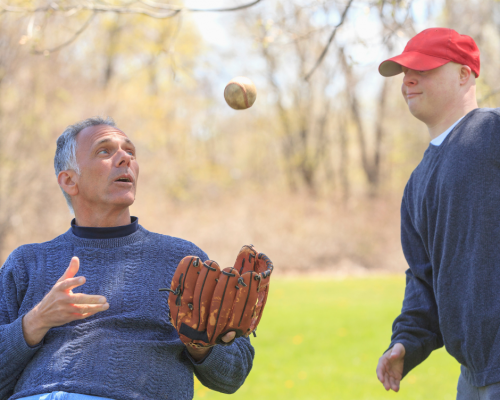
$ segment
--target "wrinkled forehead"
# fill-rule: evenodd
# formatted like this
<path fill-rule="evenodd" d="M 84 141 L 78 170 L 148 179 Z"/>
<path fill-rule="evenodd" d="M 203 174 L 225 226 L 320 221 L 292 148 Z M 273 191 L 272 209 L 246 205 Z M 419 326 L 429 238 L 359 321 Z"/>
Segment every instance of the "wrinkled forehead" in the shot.
<path fill-rule="evenodd" d="M 104 141 L 113 140 L 121 141 L 126 142 L 132 144 L 131 140 L 127 136 L 124 132 L 119 129 L 119 128 L 107 125 L 98 125 L 85 128 L 77 134 L 78 150 L 87 150 L 92 148 L 100 143 Z"/>

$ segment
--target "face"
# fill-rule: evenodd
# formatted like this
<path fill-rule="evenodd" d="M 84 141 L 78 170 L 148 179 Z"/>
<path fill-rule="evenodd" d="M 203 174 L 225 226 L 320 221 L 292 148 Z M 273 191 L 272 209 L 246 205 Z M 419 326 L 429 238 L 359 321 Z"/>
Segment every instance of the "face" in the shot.
<path fill-rule="evenodd" d="M 139 166 L 136 159 L 136 152 L 135 147 L 125 134 L 117 128 L 105 125 L 86 127 L 77 136 L 77 162 L 80 169 L 80 175 L 75 176 L 76 185 L 78 189 L 78 199 L 74 198 L 78 204 L 83 204 L 88 207 L 100 207 L 104 206 L 123 207 L 128 207 L 134 202 L 139 171 Z"/>
<path fill-rule="evenodd" d="M 416 117 L 428 125 L 441 118 L 445 114 L 449 108 L 454 106 L 459 97 L 460 85 L 460 65 L 450 62 L 440 67 L 427 71 L 419 71 L 413 70 L 403 67 L 404 78 L 401 89 L 402 93 L 411 113 Z"/>

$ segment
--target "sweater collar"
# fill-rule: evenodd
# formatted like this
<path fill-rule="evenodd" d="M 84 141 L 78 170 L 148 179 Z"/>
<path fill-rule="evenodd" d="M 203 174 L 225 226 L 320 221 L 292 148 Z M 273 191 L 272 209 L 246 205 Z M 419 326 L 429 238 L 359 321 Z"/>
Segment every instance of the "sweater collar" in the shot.
<path fill-rule="evenodd" d="M 119 247 L 132 245 L 143 242 L 147 237 L 150 232 L 145 229 L 140 225 L 138 225 L 138 229 L 133 233 L 124 237 L 105 239 L 87 239 L 78 237 L 73 232 L 71 227 L 67 232 L 60 236 L 60 240 L 67 240 L 75 245 L 75 246 L 84 248 L 105 249 L 117 248 Z"/>
<path fill-rule="evenodd" d="M 131 223 L 127 225 L 114 227 L 85 227 L 77 226 L 74 218 L 71 222 L 71 230 L 74 235 L 80 238 L 89 239 L 114 239 L 124 237 L 132 234 L 136 232 L 138 228 L 138 217 L 131 217 Z"/>

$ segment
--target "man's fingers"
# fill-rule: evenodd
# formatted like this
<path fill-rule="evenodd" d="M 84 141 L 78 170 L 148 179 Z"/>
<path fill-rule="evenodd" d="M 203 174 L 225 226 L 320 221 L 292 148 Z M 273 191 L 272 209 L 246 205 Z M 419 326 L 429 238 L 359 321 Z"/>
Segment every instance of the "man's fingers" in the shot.
<path fill-rule="evenodd" d="M 392 350 L 392 351 L 389 358 L 391 359 L 389 360 L 395 360 L 403 357 L 401 350 L 398 348 L 394 347 Z"/>
<path fill-rule="evenodd" d="M 405 349 L 403 345 L 399 343 L 396 343 L 392 349 L 390 357 L 392 360 L 400 358 L 403 358 L 405 354 Z"/>
<path fill-rule="evenodd" d="M 383 369 L 383 364 L 382 360 L 380 360 L 376 370 L 377 377 L 379 380 L 379 381 L 383 383 L 384 381 Z"/>
<path fill-rule="evenodd" d="M 391 376 L 390 377 L 390 381 L 391 389 L 396 392 L 400 391 L 399 390 L 399 380 Z"/>
<path fill-rule="evenodd" d="M 76 287 L 80 286 L 84 284 L 86 280 L 85 277 L 78 277 L 74 278 L 69 278 L 59 283 L 59 289 L 65 291 L 70 290 Z"/>
<path fill-rule="evenodd" d="M 107 310 L 109 307 L 109 303 L 104 303 L 106 304 L 87 304 L 83 305 L 79 304 L 74 304 L 73 308 L 75 313 L 78 314 L 83 315 L 90 314 L 94 314 L 98 312 Z"/>
<path fill-rule="evenodd" d="M 235 338 L 236 332 L 232 331 L 231 331 L 227 333 L 222 337 L 222 341 L 226 342 L 226 343 L 230 342 Z"/>
<path fill-rule="evenodd" d="M 102 310 L 98 310 L 100 311 L 95 311 L 83 314 L 78 313 L 74 313 L 74 320 L 81 320 L 89 317 L 93 315 L 98 313 L 99 312 L 104 311 Z"/>
<path fill-rule="evenodd" d="M 399 381 L 402 379 L 402 374 L 398 371 L 400 370 L 395 370 L 394 368 L 389 372 L 390 374 L 390 376 Z"/>
<path fill-rule="evenodd" d="M 71 296 L 71 303 L 76 304 L 103 304 L 107 302 L 107 300 L 104 296 L 96 295 L 89 295 L 81 293 L 76 293 Z"/>
<path fill-rule="evenodd" d="M 384 375 L 383 385 L 386 390 L 390 390 L 391 387 L 390 382 L 390 378 L 387 372 L 385 372 Z"/>
<path fill-rule="evenodd" d="M 379 360 L 376 371 L 377 373 L 377 377 L 383 385 L 386 390 L 391 390 L 398 392 L 400 388 L 400 383 L 402 376 L 400 369 L 402 369 L 402 362 L 404 355 L 404 347 L 402 352 L 400 351 L 401 349 L 396 348 L 395 351 L 391 351 L 392 349 L 386 352 Z"/>
<path fill-rule="evenodd" d="M 69 278 L 73 278 L 76 274 L 78 272 L 80 263 L 78 257 L 74 256 L 71 260 L 69 265 L 68 267 L 64 273 L 59 279 L 57 282 L 60 282 L 65 280 Z"/>

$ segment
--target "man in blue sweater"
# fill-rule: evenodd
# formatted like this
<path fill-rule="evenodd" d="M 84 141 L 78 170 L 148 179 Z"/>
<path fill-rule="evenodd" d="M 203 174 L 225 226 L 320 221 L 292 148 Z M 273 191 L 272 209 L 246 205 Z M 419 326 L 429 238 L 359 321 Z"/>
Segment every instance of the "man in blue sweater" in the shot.
<path fill-rule="evenodd" d="M 457 399 L 500 399 L 500 283 L 497 272 L 500 264 L 500 109 L 479 109 L 476 100 L 475 82 L 480 70 L 479 50 L 473 40 L 450 29 L 434 28 L 425 30 L 410 40 L 402 54 L 385 61 L 378 68 L 382 76 L 391 76 L 403 72 L 402 94 L 412 114 L 427 125 L 431 140 L 422 160 L 412 174 L 405 189 L 401 209 L 401 237 L 404 254 L 409 265 L 406 275 L 406 289 L 401 313 L 394 322 L 391 344 L 378 363 L 377 376 L 387 390 L 399 391 L 401 379 L 413 368 L 426 359 L 433 350 L 443 346 L 462 365 L 457 391 Z"/>
<path fill-rule="evenodd" d="M 157 289 L 169 286 L 177 265 L 186 255 L 195 255 L 206 261 L 208 256 L 191 242 L 150 232 L 138 224 L 137 217 L 130 217 L 129 208 L 135 199 L 139 169 L 134 144 L 110 119 L 90 118 L 67 128 L 59 138 L 54 162 L 58 182 L 75 217 L 66 233 L 46 243 L 24 245 L 13 251 L 0 271 L 0 399 L 61 400 L 191 399 L 193 395 L 193 372 L 206 387 L 225 393 L 233 393 L 242 385 L 252 366 L 254 351 L 248 338 L 238 338 L 229 346 L 216 346 L 210 349 L 197 349 L 185 346 L 167 317 L 168 307 L 167 297 Z M 234 338 L 234 332 L 229 332 L 224 339 L 228 342 Z"/>

